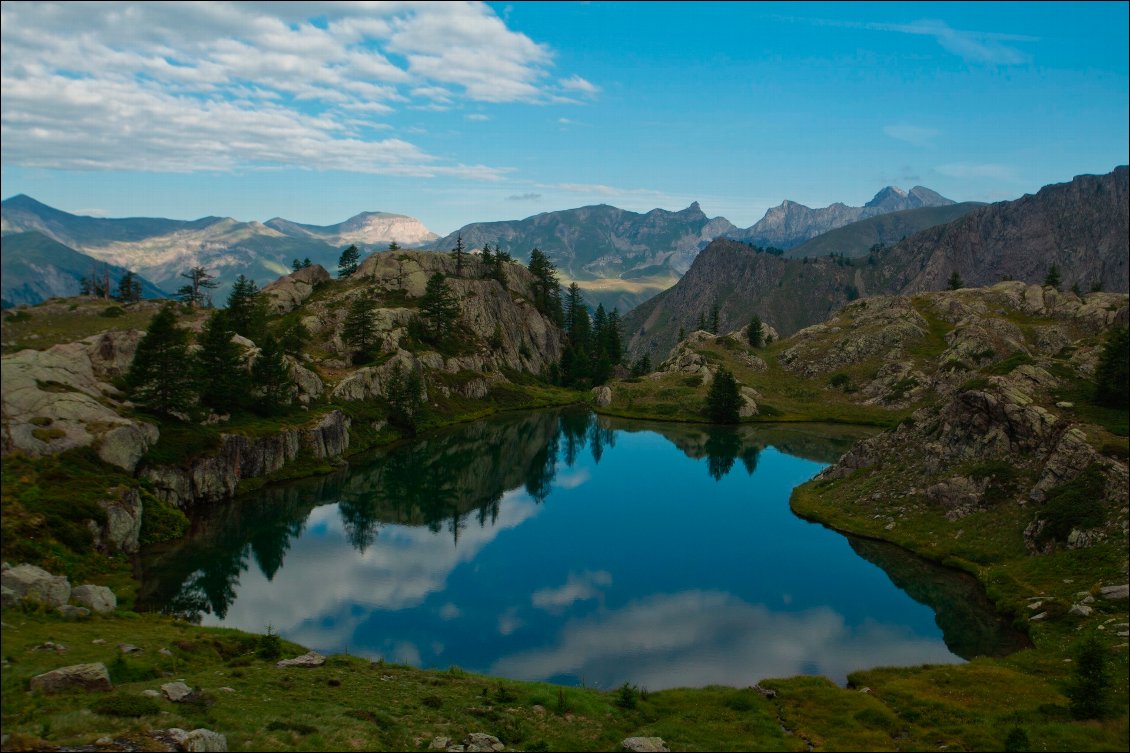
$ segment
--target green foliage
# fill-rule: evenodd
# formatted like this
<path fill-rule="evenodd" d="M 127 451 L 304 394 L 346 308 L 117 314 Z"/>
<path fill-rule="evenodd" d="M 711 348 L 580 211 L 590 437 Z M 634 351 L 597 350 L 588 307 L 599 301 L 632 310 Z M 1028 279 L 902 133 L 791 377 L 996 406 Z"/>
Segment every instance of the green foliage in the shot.
<path fill-rule="evenodd" d="M 1017 726 L 1012 728 L 1005 739 L 1004 750 L 1010 753 L 1025 753 L 1031 750 L 1031 746 L 1028 734 L 1025 729 Z"/>
<path fill-rule="evenodd" d="M 117 694 L 98 699 L 91 708 L 96 713 L 107 716 L 131 718 L 158 714 L 161 710 L 160 706 L 155 700 L 141 695 L 125 694 Z"/>
<path fill-rule="evenodd" d="M 277 633 L 273 631 L 273 627 L 268 623 L 265 634 L 259 636 L 255 650 L 257 656 L 261 659 L 268 661 L 274 661 L 280 659 L 283 653 L 281 636 Z"/>
<path fill-rule="evenodd" d="M 764 347 L 765 343 L 762 320 L 755 313 L 746 329 L 746 337 L 751 347 L 759 348 Z"/>
<path fill-rule="evenodd" d="M 228 322 L 234 332 L 257 343 L 265 333 L 268 314 L 268 305 L 266 299 L 260 292 L 255 282 L 241 274 L 236 280 L 228 297 L 227 306 Z"/>
<path fill-rule="evenodd" d="M 131 662 L 119 653 L 113 661 L 108 665 L 107 670 L 113 685 L 119 685 L 137 682 L 144 682 L 161 677 L 161 672 L 154 667 Z"/>
<path fill-rule="evenodd" d="M 838 372 L 831 376 L 828 383 L 830 387 L 843 389 L 846 392 L 854 391 L 851 378 L 846 373 Z"/>
<path fill-rule="evenodd" d="M 199 349 L 193 360 L 194 379 L 201 405 L 219 414 L 236 413 L 249 407 L 250 377 L 244 365 L 242 348 L 232 340 L 235 335 L 227 311 L 219 310 L 212 313 L 199 336 Z"/>
<path fill-rule="evenodd" d="M 651 372 L 652 368 L 651 360 L 649 355 L 645 353 L 645 354 L 639 357 L 631 366 L 631 375 L 634 377 L 639 377 Z"/>
<path fill-rule="evenodd" d="M 135 402 L 162 415 L 185 412 L 191 407 L 193 399 L 192 373 L 185 366 L 188 361 L 188 333 L 176 326 L 176 318 L 172 308 L 167 306 L 154 316 L 145 335 L 139 343 L 126 378 L 127 389 Z"/>
<path fill-rule="evenodd" d="M 720 369 L 715 376 L 708 393 L 706 403 L 706 413 L 709 420 L 713 423 L 728 424 L 737 423 L 740 419 L 739 415 L 742 402 L 738 384 L 732 373 L 725 369 Z"/>
<path fill-rule="evenodd" d="M 1052 263 L 1048 269 L 1043 285 L 1051 287 L 1058 290 L 1062 282 L 1061 274 L 1056 264 Z"/>
<path fill-rule="evenodd" d="M 406 375 L 399 362 L 394 367 L 388 379 L 386 390 L 386 400 L 388 404 L 388 419 L 390 424 L 405 433 L 411 435 L 415 434 L 423 417 L 423 386 L 421 376 L 417 370 L 411 368 Z"/>
<path fill-rule="evenodd" d="M 962 279 L 955 269 L 948 280 L 947 283 L 947 290 L 958 290 L 964 286 Z"/>
<path fill-rule="evenodd" d="M 360 253 L 356 246 L 352 244 L 343 250 L 339 258 L 338 267 L 338 278 L 345 278 L 354 274 L 358 269 L 360 257 Z"/>
<path fill-rule="evenodd" d="M 342 339 L 352 350 L 352 359 L 354 363 L 367 363 L 373 355 L 375 346 L 377 342 L 377 333 L 373 315 L 377 308 L 376 301 L 368 295 L 359 295 L 352 300 L 344 322 L 342 333 Z"/>
<path fill-rule="evenodd" d="M 151 494 L 147 494 L 144 498 L 144 512 L 138 541 L 143 545 L 148 545 L 178 539 L 183 536 L 189 527 L 189 521 L 181 510 Z"/>
<path fill-rule="evenodd" d="M 119 302 L 126 303 L 134 303 L 140 301 L 142 297 L 142 285 L 140 279 L 130 271 L 127 270 L 119 280 L 117 292 L 115 297 Z"/>
<path fill-rule="evenodd" d="M 262 415 L 269 416 L 277 414 L 290 405 L 294 385 L 282 351 L 274 337 L 268 335 L 263 339 L 259 355 L 251 368 L 251 381 L 256 398 L 255 410 Z"/>
<path fill-rule="evenodd" d="M 314 726 L 296 722 L 290 722 L 278 720 L 274 720 L 265 727 L 269 731 L 282 731 L 293 732 L 300 735 L 306 736 L 318 732 L 318 728 Z"/>
<path fill-rule="evenodd" d="M 450 255 L 454 259 L 456 268 L 455 271 L 456 276 L 463 276 L 463 269 L 467 256 L 461 234 L 458 234 L 457 239 L 456 246 L 451 250 Z"/>
<path fill-rule="evenodd" d="M 1130 331 L 1125 327 L 1119 327 L 1108 332 L 1095 376 L 1094 400 L 1101 405 L 1125 410 L 1130 404 L 1130 375 L 1128 375 L 1128 362 L 1130 362 Z"/>
<path fill-rule="evenodd" d="M 556 268 L 545 254 L 535 247 L 531 252 L 528 269 L 535 278 L 532 287 L 535 308 L 554 323 L 560 325 L 564 323 L 564 317 Z"/>
<path fill-rule="evenodd" d="M 117 318 L 125 315 L 125 311 L 119 306 L 110 306 L 100 311 L 99 316 L 106 318 Z"/>
<path fill-rule="evenodd" d="M 1104 648 L 1093 632 L 1078 646 L 1073 675 L 1067 690 L 1072 716 L 1077 719 L 1102 719 L 1107 713 L 1109 704 L 1106 695 L 1111 682 Z"/>
<path fill-rule="evenodd" d="M 1022 351 L 1017 350 L 1004 359 L 984 369 L 984 373 L 992 375 L 1006 375 L 1010 373 L 1020 366 L 1027 365 L 1035 362 L 1030 355 Z"/>
<path fill-rule="evenodd" d="M 1015 494 L 1019 486 L 1020 474 L 1012 463 L 1004 461 L 985 461 L 974 466 L 969 472 L 969 476 L 975 481 L 980 482 L 987 481 L 987 486 L 985 492 L 985 501 L 990 504 L 998 504 L 1006 501 Z"/>
<path fill-rule="evenodd" d="M 279 345 L 284 353 L 295 356 L 300 356 L 305 346 L 310 339 L 310 333 L 301 321 L 296 319 L 284 325 L 278 335 Z"/>
<path fill-rule="evenodd" d="M 186 273 L 182 273 L 182 277 L 188 279 L 189 283 L 178 289 L 177 295 L 178 299 L 194 308 L 211 304 L 211 296 L 207 291 L 218 286 L 214 275 L 209 272 L 202 266 L 196 266 Z"/>
<path fill-rule="evenodd" d="M 640 698 L 640 692 L 637 686 L 625 682 L 616 692 L 615 700 L 615 704 L 621 708 L 628 710 L 636 709 Z"/>
<path fill-rule="evenodd" d="M 1099 465 L 1091 464 L 1073 480 L 1060 485 L 1049 491 L 1039 517 L 1046 522 L 1038 537 L 1039 542 L 1053 541 L 1065 542 L 1073 529 L 1085 529 L 1099 526 L 1104 523 L 1102 499 L 1105 495 L 1106 480 Z"/>
<path fill-rule="evenodd" d="M 437 272 L 430 277 L 426 285 L 424 294 L 420 300 L 420 317 L 426 338 L 435 345 L 445 343 L 454 335 L 460 314 L 459 306 L 451 289 L 442 273 Z"/>

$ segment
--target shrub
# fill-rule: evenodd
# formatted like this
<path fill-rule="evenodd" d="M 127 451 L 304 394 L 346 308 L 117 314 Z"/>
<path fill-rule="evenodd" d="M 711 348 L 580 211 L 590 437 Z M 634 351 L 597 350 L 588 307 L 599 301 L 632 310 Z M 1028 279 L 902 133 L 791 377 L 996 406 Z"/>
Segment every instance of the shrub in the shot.
<path fill-rule="evenodd" d="M 124 316 L 126 312 L 119 306 L 110 306 L 100 311 L 99 316 L 107 318 L 115 318 Z"/>
<path fill-rule="evenodd" d="M 1130 403 L 1130 381 L 1128 381 L 1128 358 L 1130 358 L 1130 336 L 1126 327 L 1120 327 L 1109 332 L 1103 349 L 1095 376 L 1094 400 L 1101 405 L 1116 408 L 1127 408 Z"/>
<path fill-rule="evenodd" d="M 107 716 L 126 717 L 138 717 L 157 714 L 161 711 L 159 704 L 153 699 L 141 695 L 117 694 L 100 699 L 93 705 L 92 710 L 96 713 Z"/>
<path fill-rule="evenodd" d="M 1078 647 L 1072 680 L 1067 690 L 1072 716 L 1077 719 L 1101 719 L 1105 714 L 1107 705 L 1105 692 L 1110 684 L 1103 647 L 1093 633 Z"/>
<path fill-rule="evenodd" d="M 636 686 L 625 682 L 617 691 L 614 703 L 621 708 L 630 710 L 637 708 L 639 699 L 639 691 Z"/>
<path fill-rule="evenodd" d="M 1049 491 L 1044 507 L 1038 516 L 1046 522 L 1037 539 L 1042 543 L 1049 540 L 1066 541 L 1072 530 L 1097 527 L 1103 524 L 1104 518 L 1101 500 L 1104 495 L 1106 482 L 1099 465 L 1092 464 L 1073 480 L 1058 486 Z"/>
<path fill-rule="evenodd" d="M 1026 731 L 1020 727 L 1013 727 L 1006 738 L 1004 745 L 1004 751 L 1012 753 L 1024 753 L 1031 750 L 1030 741 Z"/>
<path fill-rule="evenodd" d="M 260 636 L 257 642 L 256 653 L 259 658 L 270 661 L 279 659 L 282 655 L 282 647 L 281 638 L 278 633 L 273 632 L 272 626 L 268 624 L 265 635 Z"/>

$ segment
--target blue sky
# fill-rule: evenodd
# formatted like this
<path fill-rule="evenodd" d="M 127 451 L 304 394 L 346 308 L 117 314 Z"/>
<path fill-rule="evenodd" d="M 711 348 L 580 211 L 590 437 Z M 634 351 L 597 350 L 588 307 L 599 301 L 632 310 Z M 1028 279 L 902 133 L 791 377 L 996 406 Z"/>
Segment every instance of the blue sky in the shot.
<path fill-rule="evenodd" d="M 1103 173 L 1128 161 L 1128 4 L 570 3 L 339 3 L 59 4 L 4 3 L 0 113 L 3 197 L 24 193 L 67 211 L 108 216 L 284 218 L 327 225 L 369 209 L 409 214 L 443 234 L 468 222 L 519 218 L 546 211 L 603 202 L 642 212 L 655 206 L 677 210 L 698 199 L 706 213 L 747 227 L 785 198 L 818 207 L 837 201 L 862 205 L 883 185 L 924 185 L 956 200 L 1006 200 L 1082 173 Z"/>

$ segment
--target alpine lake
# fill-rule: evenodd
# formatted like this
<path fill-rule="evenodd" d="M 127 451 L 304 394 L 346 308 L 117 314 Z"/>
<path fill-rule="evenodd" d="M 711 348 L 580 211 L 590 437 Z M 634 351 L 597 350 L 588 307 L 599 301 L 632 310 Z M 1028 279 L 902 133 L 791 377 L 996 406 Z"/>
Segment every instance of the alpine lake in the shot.
<path fill-rule="evenodd" d="M 574 410 L 507 415 L 452 428 L 361 457 L 332 475 L 275 485 L 195 513 L 190 534 L 178 542 L 149 548 L 139 557 L 140 608 L 177 614 L 202 624 L 273 632 L 323 653 L 346 653 L 427 668 L 453 667 L 488 675 L 609 689 L 627 682 L 652 690 L 713 685 L 748 686 L 764 678 L 818 673 L 843 684 L 850 671 L 875 667 L 961 662 L 977 655 L 1004 655 L 1028 643 L 997 615 L 974 578 L 920 559 L 892 545 L 847 536 L 797 517 L 789 510 L 789 493 L 838 458 L 863 434 L 856 428 L 810 425 L 714 427 L 619 420 Z"/>

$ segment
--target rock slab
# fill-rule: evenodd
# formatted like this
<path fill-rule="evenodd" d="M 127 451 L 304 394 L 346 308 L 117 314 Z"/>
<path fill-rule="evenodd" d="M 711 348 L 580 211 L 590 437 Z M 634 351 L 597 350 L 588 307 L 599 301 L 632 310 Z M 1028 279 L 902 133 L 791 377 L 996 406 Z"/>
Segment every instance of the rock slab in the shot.
<path fill-rule="evenodd" d="M 77 689 L 91 691 L 109 691 L 113 689 L 106 666 L 99 662 L 66 666 L 31 678 L 30 685 L 32 693 L 50 693 L 63 692 Z"/>

